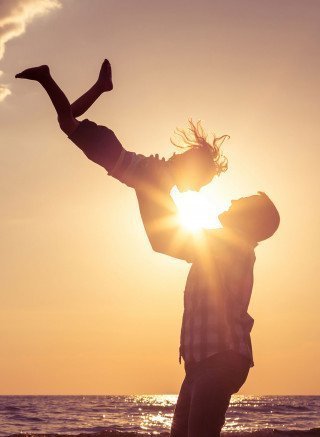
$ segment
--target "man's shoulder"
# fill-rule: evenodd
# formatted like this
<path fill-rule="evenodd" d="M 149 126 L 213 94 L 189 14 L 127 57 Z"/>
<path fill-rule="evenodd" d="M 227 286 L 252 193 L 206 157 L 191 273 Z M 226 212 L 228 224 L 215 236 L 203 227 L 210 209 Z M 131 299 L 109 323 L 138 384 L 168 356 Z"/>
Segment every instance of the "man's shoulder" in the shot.
<path fill-rule="evenodd" d="M 237 233 L 231 232 L 224 228 L 220 228 L 216 229 L 210 229 L 205 231 L 207 247 L 214 253 L 228 253 L 236 258 L 238 256 L 242 258 L 247 257 L 255 259 L 255 255 L 254 250 L 255 246 L 248 241 L 243 238 Z"/>
<path fill-rule="evenodd" d="M 211 244 L 217 244 L 221 245 L 232 244 L 232 243 L 226 232 L 223 228 L 215 228 L 213 229 L 205 229 L 204 231 L 207 242 Z"/>

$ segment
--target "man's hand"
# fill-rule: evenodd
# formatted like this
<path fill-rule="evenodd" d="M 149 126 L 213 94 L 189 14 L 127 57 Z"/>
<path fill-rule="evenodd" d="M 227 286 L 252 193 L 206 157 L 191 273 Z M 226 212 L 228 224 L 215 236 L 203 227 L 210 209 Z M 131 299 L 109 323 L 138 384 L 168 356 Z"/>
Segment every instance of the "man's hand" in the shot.
<path fill-rule="evenodd" d="M 170 169 L 170 167 L 167 161 L 161 161 L 157 153 L 154 157 L 150 157 L 148 168 L 148 173 L 151 180 L 155 187 L 159 188 L 161 191 L 169 193 L 175 184 Z"/>

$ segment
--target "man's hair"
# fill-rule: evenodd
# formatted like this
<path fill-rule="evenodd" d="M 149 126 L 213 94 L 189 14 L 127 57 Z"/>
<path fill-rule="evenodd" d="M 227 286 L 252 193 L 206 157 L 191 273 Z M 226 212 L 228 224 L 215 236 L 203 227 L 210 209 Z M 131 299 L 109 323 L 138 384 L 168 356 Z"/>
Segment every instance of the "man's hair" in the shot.
<path fill-rule="evenodd" d="M 263 192 L 259 191 L 258 194 L 259 205 L 255 212 L 256 213 L 255 218 L 255 225 L 252 230 L 254 234 L 255 239 L 257 242 L 262 241 L 272 236 L 278 228 L 280 223 L 280 216 L 278 211 L 274 204 L 268 196 Z"/>
<path fill-rule="evenodd" d="M 170 139 L 171 143 L 176 147 L 185 151 L 197 149 L 203 150 L 207 152 L 212 160 L 212 163 L 215 169 L 215 174 L 218 175 L 228 169 L 228 160 L 222 153 L 221 146 L 225 139 L 230 138 L 228 135 L 217 137 L 213 134 L 213 138 L 212 143 L 208 142 L 208 136 L 201 124 L 200 120 L 194 123 L 192 119 L 188 119 L 189 125 L 188 130 L 177 128 L 175 131 L 176 139 Z"/>

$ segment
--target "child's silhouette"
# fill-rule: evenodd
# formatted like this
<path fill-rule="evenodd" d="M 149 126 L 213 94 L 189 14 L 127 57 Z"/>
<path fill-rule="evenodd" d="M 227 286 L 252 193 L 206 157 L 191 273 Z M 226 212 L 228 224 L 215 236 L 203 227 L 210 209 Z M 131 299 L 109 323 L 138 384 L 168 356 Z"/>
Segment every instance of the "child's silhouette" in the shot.
<path fill-rule="evenodd" d="M 70 104 L 64 93 L 53 79 L 47 65 L 26 69 L 15 77 L 39 82 L 47 92 L 56 110 L 60 127 L 77 146 L 82 149 L 89 159 L 103 166 L 110 174 L 128 185 L 136 188 L 138 184 L 147 182 L 153 184 L 153 176 L 149 170 L 150 163 L 163 171 L 157 173 L 158 177 L 165 180 L 172 179 L 173 185 L 177 185 L 180 190 L 194 189 L 198 190 L 204 185 L 209 183 L 214 177 L 227 169 L 227 161 L 220 153 L 220 145 L 227 136 L 215 138 L 212 144 L 207 143 L 205 133 L 198 122 L 197 126 L 190 120 L 189 143 L 182 154 L 175 154 L 168 160 L 160 160 L 158 156 L 148 158 L 125 150 L 113 132 L 106 127 L 97 125 L 93 122 L 88 120 L 79 121 L 75 118 L 82 115 L 97 99 L 102 93 L 113 90 L 111 67 L 109 61 L 105 60 L 102 65 L 97 81 L 87 92 L 74 102 Z M 186 135 L 181 130 L 180 135 Z"/>

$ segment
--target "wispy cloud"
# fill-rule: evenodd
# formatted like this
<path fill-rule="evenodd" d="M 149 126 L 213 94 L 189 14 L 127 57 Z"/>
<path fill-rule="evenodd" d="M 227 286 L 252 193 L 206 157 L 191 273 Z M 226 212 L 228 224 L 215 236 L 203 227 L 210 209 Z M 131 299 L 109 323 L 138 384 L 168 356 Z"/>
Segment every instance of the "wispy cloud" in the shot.
<path fill-rule="evenodd" d="M 8 41 L 23 34 L 26 30 L 27 25 L 35 18 L 45 14 L 53 10 L 61 7 L 61 3 L 60 0 L 0 0 L 0 61 L 3 57 L 5 52 L 5 46 Z M 0 84 L 0 102 L 4 100 L 11 92 L 7 84 Z M 0 70 L 0 76 L 2 73 Z"/>

